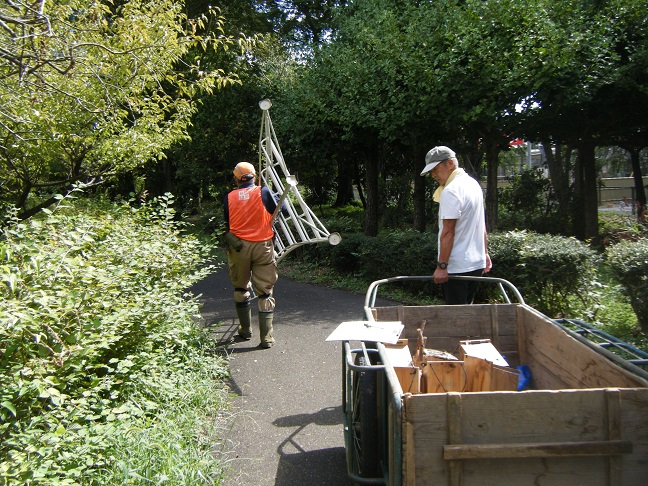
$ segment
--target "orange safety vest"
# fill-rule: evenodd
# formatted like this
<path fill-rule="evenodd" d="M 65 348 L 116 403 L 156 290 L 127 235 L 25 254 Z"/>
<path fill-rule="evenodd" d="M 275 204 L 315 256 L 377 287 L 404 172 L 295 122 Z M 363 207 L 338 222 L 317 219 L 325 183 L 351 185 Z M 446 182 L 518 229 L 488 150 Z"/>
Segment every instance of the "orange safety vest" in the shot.
<path fill-rule="evenodd" d="M 274 238 L 274 232 L 271 225 L 272 215 L 268 212 L 263 203 L 262 199 L 260 186 L 252 186 L 233 190 L 228 195 L 229 221 L 230 231 L 241 239 L 248 241 L 265 241 Z"/>

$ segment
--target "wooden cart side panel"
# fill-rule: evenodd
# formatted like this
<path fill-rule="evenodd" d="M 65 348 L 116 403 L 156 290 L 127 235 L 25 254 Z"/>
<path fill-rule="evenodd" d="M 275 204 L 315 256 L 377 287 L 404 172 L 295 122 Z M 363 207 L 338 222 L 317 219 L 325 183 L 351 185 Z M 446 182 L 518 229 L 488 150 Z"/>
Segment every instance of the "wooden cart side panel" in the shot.
<path fill-rule="evenodd" d="M 404 463 L 408 475 L 416 477 L 415 485 L 447 484 L 512 486 L 537 485 L 567 485 L 586 484 L 594 486 L 613 484 L 632 485 L 643 484 L 648 473 L 648 389 L 612 389 L 547 391 L 431 394 L 410 396 L 404 401 L 403 417 L 409 428 L 403 439 L 408 458 Z M 602 456 L 530 457 L 499 459 L 486 458 L 448 461 L 442 457 L 444 444 L 482 444 L 587 443 L 621 439 L 632 443 L 632 453 L 612 457 Z"/>
<path fill-rule="evenodd" d="M 406 418 L 405 409 L 403 409 L 402 432 L 402 439 L 403 443 L 402 448 L 402 485 L 407 486 L 412 486 L 416 485 L 416 473 L 414 429 L 414 424 Z M 413 395 L 406 395 L 405 402 Z"/>
<path fill-rule="evenodd" d="M 525 357 L 526 362 L 520 362 L 530 367 L 534 389 L 593 388 L 614 387 L 629 388 L 646 386 L 644 380 L 614 364 L 608 359 L 572 337 L 543 317 L 523 307 L 519 307 L 519 313 L 524 315 L 518 321 L 521 328 L 519 332 L 525 339 L 521 344 L 524 348 L 519 354 Z"/>
<path fill-rule="evenodd" d="M 388 321 L 399 320 L 405 326 L 400 337 L 409 340 L 412 353 L 414 353 L 418 329 L 424 320 L 426 323 L 424 334 L 428 341 L 426 347 L 451 352 L 456 352 L 460 340 L 473 339 L 490 339 L 499 351 L 503 354 L 517 353 L 518 344 L 517 339 L 517 304 L 484 304 L 482 305 L 454 306 L 404 306 L 378 307 L 372 310 L 374 316 L 377 320 Z"/>
<path fill-rule="evenodd" d="M 631 456 L 622 456 L 617 458 L 617 462 L 611 463 L 619 470 L 615 471 L 622 479 L 619 484 L 632 485 L 647 484 L 648 478 L 648 389 L 619 390 L 619 415 L 610 410 L 611 421 L 617 419 L 619 429 L 618 438 L 625 440 L 631 440 L 633 444 L 633 452 Z M 615 438 L 614 424 L 610 424 L 612 438 Z"/>

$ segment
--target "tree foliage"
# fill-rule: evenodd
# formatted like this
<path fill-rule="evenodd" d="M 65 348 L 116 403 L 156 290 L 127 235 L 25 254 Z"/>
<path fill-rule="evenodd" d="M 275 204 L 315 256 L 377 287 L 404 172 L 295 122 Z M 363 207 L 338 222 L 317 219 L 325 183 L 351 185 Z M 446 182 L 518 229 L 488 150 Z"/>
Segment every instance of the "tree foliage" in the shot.
<path fill-rule="evenodd" d="M 639 151 L 646 141 L 645 111 L 648 107 L 645 0 L 574 1 L 442 0 L 431 2 L 382 0 L 318 1 L 225 0 L 219 4 L 228 19 L 208 18 L 208 1 L 190 0 L 181 11 L 173 0 L 155 4 L 142 1 L 80 4 L 56 2 L 43 11 L 56 35 L 43 37 L 35 30 L 25 38 L 3 31 L 3 46 L 23 43 L 36 53 L 39 40 L 50 53 L 73 52 L 58 64 L 44 63 L 40 68 L 51 80 L 66 81 L 76 97 L 48 96 L 49 104 L 35 105 L 41 99 L 9 76 L 2 78 L 7 95 L 25 96 L 4 121 L 2 192 L 25 208 L 36 204 L 27 200 L 29 194 L 78 179 L 90 180 L 122 173 L 124 181 L 142 176 L 145 188 L 158 195 L 171 190 L 189 204 L 216 195 L 227 182 L 232 163 L 255 157 L 256 132 L 259 120 L 258 100 L 268 97 L 274 101 L 273 116 L 286 156 L 312 201 L 322 202 L 336 194 L 336 205 L 348 203 L 355 191 L 366 208 L 365 231 L 374 235 L 381 225 L 391 225 L 396 210 L 407 214 L 402 220 L 423 231 L 429 218 L 431 181 L 418 177 L 426 150 L 437 144 L 447 144 L 459 152 L 461 164 L 474 175 L 488 178 L 487 210 L 490 228 L 497 227 L 497 193 L 495 186 L 498 156 L 512 137 L 522 137 L 551 148 L 548 166 L 566 232 L 587 239 L 597 235 L 594 147 L 619 143 L 633 153 L 634 175 L 640 181 Z M 196 93 L 196 86 L 219 79 L 204 74 L 238 72 L 241 84 L 224 91 Z M 39 137 L 23 141 L 16 130 L 28 125 L 9 122 L 19 115 L 29 118 Z M 241 34 L 262 40 L 242 56 L 234 40 Z M 25 10 L 17 18 L 29 18 L 25 4 L 14 2 L 5 7 L 7 19 L 21 4 Z M 636 187 L 640 203 L 644 187 Z M 157 157 L 158 164 L 143 167 Z"/>
<path fill-rule="evenodd" d="M 530 82 L 520 119 L 519 134 L 544 143 L 546 147 L 553 146 L 576 150 L 576 159 L 557 156 L 548 167 L 564 213 L 569 214 L 574 225 L 572 232 L 582 239 L 594 238 L 598 235 L 596 182 L 597 176 L 594 157 L 594 146 L 607 144 L 611 137 L 617 137 L 621 132 L 626 140 L 635 140 L 646 130 L 644 113 L 646 101 L 646 65 L 645 51 L 648 41 L 648 26 L 645 19 L 646 0 L 619 0 L 602 2 L 541 2 L 540 7 L 527 10 L 528 34 L 519 40 L 523 50 Z M 569 207 L 564 182 L 571 175 L 574 181 L 573 206 Z M 636 189 L 643 193 L 643 184 Z"/>
<path fill-rule="evenodd" d="M 29 200 L 30 195 L 54 192 L 78 180 L 95 183 L 118 174 L 130 172 L 156 158 L 163 157 L 165 148 L 186 137 L 186 129 L 195 110 L 192 99 L 200 89 L 209 90 L 235 81 L 235 77 L 214 66 L 201 66 L 201 53 L 213 49 L 224 49 L 241 45 L 234 38 L 221 35 L 223 19 L 213 13 L 188 20 L 177 0 L 89 1 L 78 0 L 47 2 L 40 0 L 7 2 L 1 7 L 0 16 L 3 22 L 0 32 L 0 170 L 3 201 L 13 203 L 25 210 L 42 206 Z"/>
<path fill-rule="evenodd" d="M 512 0 L 475 1 L 396 2 L 392 0 L 359 0 L 338 8 L 330 41 L 322 45 L 297 81 L 288 88 L 299 93 L 290 109 L 299 113 L 288 121 L 295 142 L 314 139 L 315 131 L 327 133 L 332 144 L 339 149 L 334 167 L 361 165 L 368 196 L 367 207 L 385 207 L 382 190 L 369 190 L 376 182 L 394 177 L 393 167 L 410 174 L 403 187 L 414 187 L 415 212 L 425 204 L 418 176 L 426 149 L 442 143 L 455 147 L 465 168 L 479 176 L 484 174 L 484 162 L 488 161 L 489 192 L 487 203 L 490 218 L 496 223 L 497 197 L 495 179 L 499 152 L 507 149 L 509 139 L 518 136 L 559 148 L 549 167 L 562 212 L 578 224 L 574 229 L 564 228 L 585 239 L 597 235 L 594 147 L 621 135 L 639 145 L 645 132 L 646 73 L 646 43 L 645 0 L 586 2 L 534 0 L 523 4 Z M 568 184 L 571 179 L 577 181 L 570 194 Z M 568 207 L 572 193 L 577 204 Z"/>

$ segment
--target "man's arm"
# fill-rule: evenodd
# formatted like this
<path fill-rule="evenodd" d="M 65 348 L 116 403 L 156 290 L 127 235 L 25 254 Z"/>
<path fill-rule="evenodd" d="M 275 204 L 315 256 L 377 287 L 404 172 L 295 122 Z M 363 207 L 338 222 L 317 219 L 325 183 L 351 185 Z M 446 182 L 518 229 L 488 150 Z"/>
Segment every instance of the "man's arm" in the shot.
<path fill-rule="evenodd" d="M 265 186 L 263 186 L 261 196 L 262 194 L 262 199 L 264 206 L 269 213 L 273 215 L 277 205 L 278 201 L 274 199 L 269 189 Z M 289 214 L 287 207 L 284 201 L 281 207 L 281 211 L 284 216 L 288 216 Z"/>
<path fill-rule="evenodd" d="M 456 224 L 458 219 L 444 219 L 442 232 L 440 238 L 439 258 L 438 261 L 447 263 L 450 257 L 454 242 Z M 448 270 L 437 267 L 434 273 L 434 279 L 435 283 L 445 283 L 448 279 Z"/>

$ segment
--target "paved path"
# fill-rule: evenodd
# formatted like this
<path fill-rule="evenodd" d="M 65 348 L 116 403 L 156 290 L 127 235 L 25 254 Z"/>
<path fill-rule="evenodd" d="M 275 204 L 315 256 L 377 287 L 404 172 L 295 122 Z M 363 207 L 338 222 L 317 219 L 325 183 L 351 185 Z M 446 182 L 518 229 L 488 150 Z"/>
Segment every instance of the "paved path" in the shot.
<path fill-rule="evenodd" d="M 258 330 L 253 326 L 255 332 L 251 341 L 234 343 L 226 346 L 231 368 L 231 387 L 238 396 L 235 401 L 236 415 L 231 433 L 230 474 L 225 486 L 266 485 L 288 486 L 351 485 L 346 473 L 342 412 L 342 352 L 340 343 L 325 342 L 326 337 L 343 321 L 362 319 L 363 295 L 294 282 L 280 277 L 275 292 L 277 306 L 275 312 L 275 347 L 266 350 L 258 348 Z M 207 325 L 214 328 L 216 339 L 226 343 L 236 334 L 237 324 L 232 292 L 225 267 L 194 286 L 194 292 L 203 294 L 202 316 Z M 254 318 L 256 323 L 256 301 L 253 302 Z"/>

